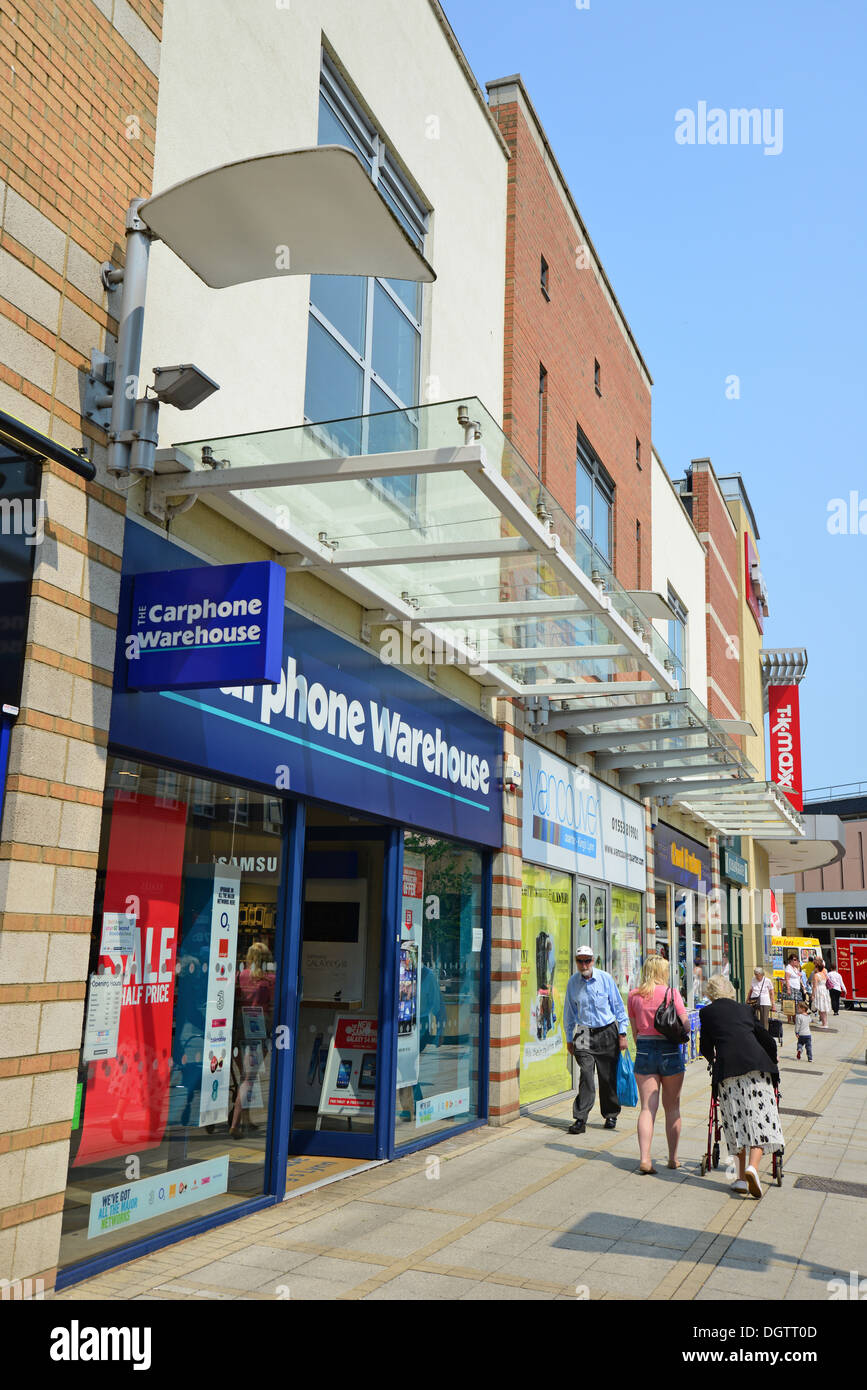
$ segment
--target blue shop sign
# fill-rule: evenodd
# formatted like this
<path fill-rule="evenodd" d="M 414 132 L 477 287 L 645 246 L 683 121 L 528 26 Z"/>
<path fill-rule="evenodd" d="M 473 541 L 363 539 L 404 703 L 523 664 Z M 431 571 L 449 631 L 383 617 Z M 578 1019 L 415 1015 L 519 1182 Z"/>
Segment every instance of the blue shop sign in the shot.
<path fill-rule="evenodd" d="M 133 583 L 131 621 L 123 643 L 126 662 L 126 684 L 129 689 L 157 690 L 217 687 L 232 682 L 258 684 L 280 680 L 285 590 L 285 569 L 271 562 L 188 568 L 136 574 Z"/>
<path fill-rule="evenodd" d="M 273 791 L 307 795 L 347 808 L 492 847 L 501 845 L 502 799 L 498 775 L 503 735 L 494 725 L 294 611 L 284 608 L 282 650 L 277 679 L 259 686 L 234 678 L 215 689 L 134 691 L 123 689 L 123 652 L 118 657 L 109 739 L 114 747 L 146 758 L 176 762 L 202 775 L 238 779 Z M 120 612 L 132 598 L 133 576 L 160 563 L 198 574 L 210 572 L 197 558 L 134 523 L 127 522 Z"/>
<path fill-rule="evenodd" d="M 720 869 L 722 877 L 743 886 L 747 886 L 749 877 L 749 866 L 746 860 L 727 848 L 722 848 L 720 852 Z"/>
<path fill-rule="evenodd" d="M 659 879 L 667 880 L 706 895 L 710 890 L 712 880 L 710 854 L 708 847 L 659 821 L 654 831 L 655 876 Z"/>

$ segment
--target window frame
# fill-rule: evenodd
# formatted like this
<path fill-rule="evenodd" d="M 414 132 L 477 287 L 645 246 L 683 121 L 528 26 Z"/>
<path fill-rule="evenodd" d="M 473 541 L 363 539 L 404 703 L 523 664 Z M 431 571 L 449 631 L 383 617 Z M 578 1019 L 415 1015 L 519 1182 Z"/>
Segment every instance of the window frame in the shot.
<path fill-rule="evenodd" d="M 361 372 L 362 451 L 368 447 L 369 427 L 366 417 L 386 412 L 371 410 L 372 387 L 376 387 L 395 410 L 410 412 L 420 404 L 424 330 L 422 289 L 419 285 L 416 315 L 385 277 L 367 276 L 367 281 L 361 354 L 313 301 L 314 280 L 311 276 L 309 315 Z M 374 184 L 405 227 L 420 251 L 424 251 L 431 211 L 419 198 L 386 142 L 349 89 L 324 48 L 321 57 L 319 98 L 350 137 Z M 412 399 L 404 400 L 374 368 L 374 314 L 377 286 L 415 334 L 417 342 Z M 413 478 L 409 497 L 396 493 L 391 479 L 370 479 L 367 485 L 414 523 L 418 515 L 418 479 Z M 325 424 L 329 421 L 314 421 L 304 412 L 306 424 Z"/>
<path fill-rule="evenodd" d="M 609 568 L 613 569 L 614 512 L 616 485 L 579 426 L 577 431 L 576 448 L 576 527 Z M 590 530 L 585 529 L 578 521 L 578 469 L 583 469 L 590 481 Z M 601 549 L 595 538 L 596 524 L 596 503 L 597 491 L 604 496 L 607 506 L 608 521 L 607 554 Z"/>
<path fill-rule="evenodd" d="M 681 673 L 680 681 L 681 687 L 685 687 L 688 667 L 688 609 L 672 585 L 667 583 L 667 602 L 676 615 L 674 619 L 668 619 L 668 645 L 676 658 L 678 653 L 670 640 L 673 634 L 672 629 L 676 623 L 680 627 L 682 634 L 682 649 L 679 666 L 675 668 L 675 672 L 679 669 Z"/>

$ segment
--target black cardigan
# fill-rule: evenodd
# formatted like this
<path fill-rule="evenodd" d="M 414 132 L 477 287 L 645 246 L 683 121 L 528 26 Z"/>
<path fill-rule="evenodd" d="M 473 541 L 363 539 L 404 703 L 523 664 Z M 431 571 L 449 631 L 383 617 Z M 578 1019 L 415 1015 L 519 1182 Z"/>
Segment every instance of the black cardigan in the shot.
<path fill-rule="evenodd" d="M 732 999 L 721 998 L 700 1010 L 700 1051 L 712 1067 L 714 1091 L 719 1081 L 755 1071 L 770 1073 L 776 1083 L 779 1077 L 776 1042 L 758 1021 L 757 1011 Z"/>

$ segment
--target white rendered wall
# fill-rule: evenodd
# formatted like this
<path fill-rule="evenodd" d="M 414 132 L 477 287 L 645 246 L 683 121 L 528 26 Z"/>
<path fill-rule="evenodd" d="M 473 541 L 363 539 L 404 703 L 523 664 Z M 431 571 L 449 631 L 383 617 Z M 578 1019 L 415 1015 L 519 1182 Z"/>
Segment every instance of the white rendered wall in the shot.
<path fill-rule="evenodd" d="M 670 583 L 687 609 L 686 660 L 686 683 L 703 704 L 707 705 L 706 592 L 705 551 L 665 470 L 654 449 L 652 453 L 652 588 L 667 598 L 667 590 Z M 664 640 L 668 641 L 668 624 L 659 620 L 654 624 Z"/>
<path fill-rule="evenodd" d="M 323 35 L 396 155 L 433 209 L 425 252 L 439 279 L 425 290 L 421 401 L 478 395 L 498 421 L 502 415 L 507 156 L 427 0 L 292 0 L 284 8 L 268 0 L 166 0 L 156 141 L 154 192 L 225 161 L 317 143 L 320 50 Z M 193 412 L 161 411 L 160 445 L 298 424 L 303 418 L 309 279 L 296 277 L 210 291 L 161 244 L 152 249 L 142 362 L 143 383 L 153 366 L 193 361 L 221 384 L 221 391 Z"/>

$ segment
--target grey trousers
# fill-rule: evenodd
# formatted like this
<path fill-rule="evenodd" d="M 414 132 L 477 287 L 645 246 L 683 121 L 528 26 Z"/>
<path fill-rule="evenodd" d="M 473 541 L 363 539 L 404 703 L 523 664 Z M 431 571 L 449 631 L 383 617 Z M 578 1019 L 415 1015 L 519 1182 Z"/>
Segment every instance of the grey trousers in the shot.
<path fill-rule="evenodd" d="M 595 1072 L 599 1075 L 600 1108 L 604 1118 L 619 1116 L 621 1108 L 617 1095 L 616 1076 L 620 1050 L 619 1041 L 619 1031 L 616 1023 L 612 1023 L 605 1030 L 594 1035 L 590 1041 L 590 1049 L 575 1054 L 580 1070 L 579 1088 L 573 1103 L 573 1118 L 585 1124 L 596 1097 Z"/>

